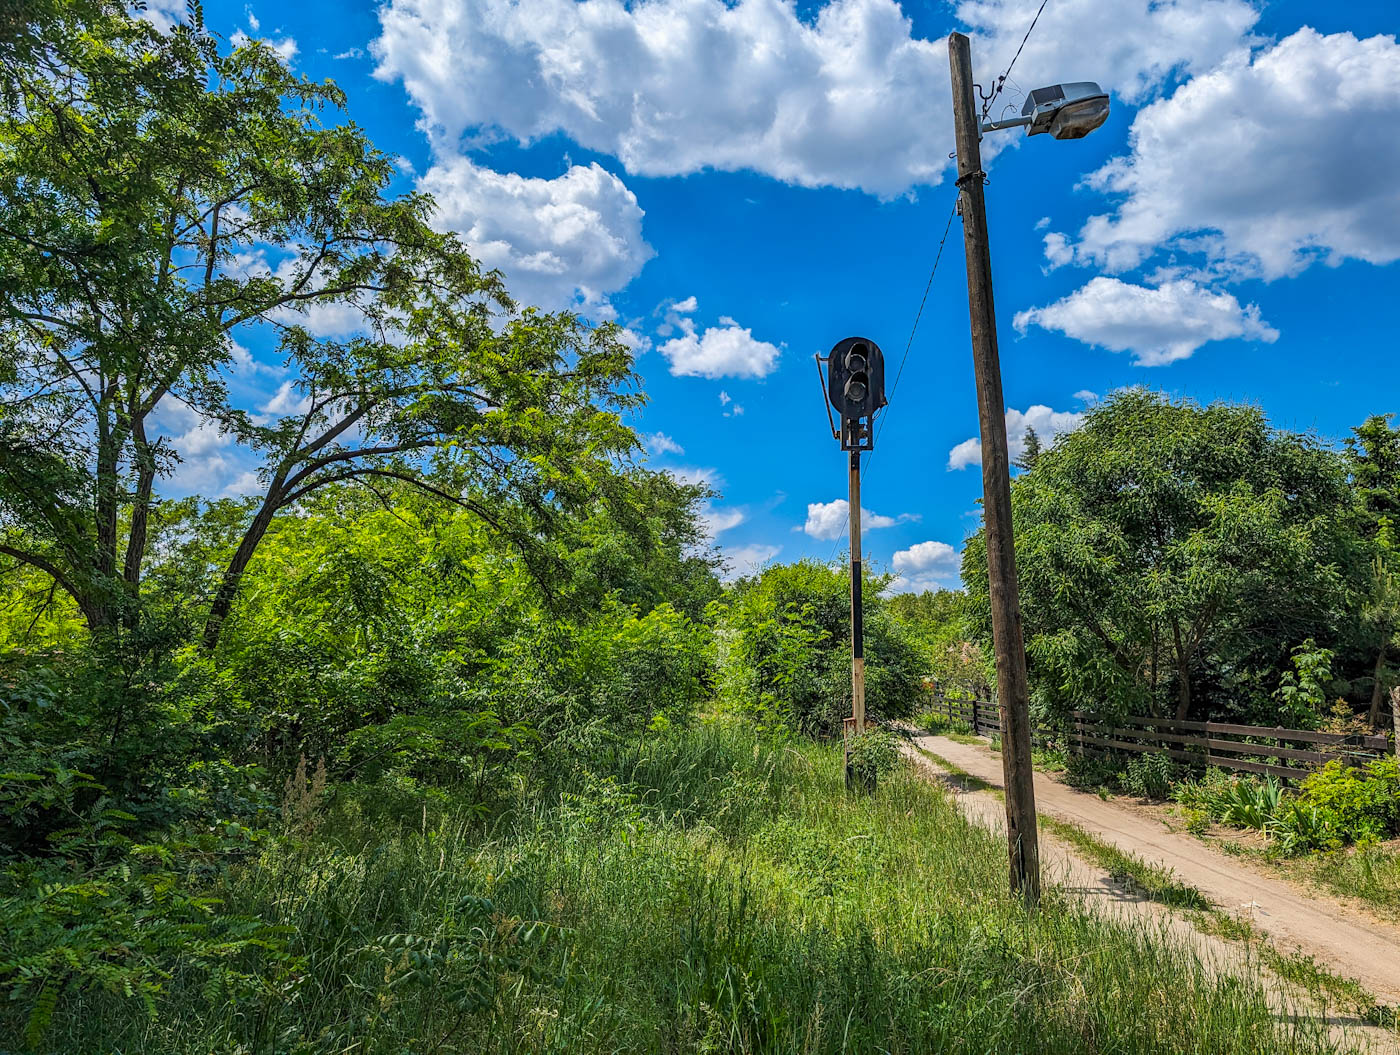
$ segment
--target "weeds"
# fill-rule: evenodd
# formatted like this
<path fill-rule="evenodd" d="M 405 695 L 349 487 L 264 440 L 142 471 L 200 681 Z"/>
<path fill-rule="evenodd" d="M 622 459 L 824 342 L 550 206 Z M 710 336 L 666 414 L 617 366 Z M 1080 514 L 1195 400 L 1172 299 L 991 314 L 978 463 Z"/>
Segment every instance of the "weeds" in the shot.
<path fill-rule="evenodd" d="M 903 768 L 893 771 L 870 797 L 842 794 L 839 747 L 767 741 L 730 724 L 661 735 L 592 777 L 554 790 L 521 788 L 512 811 L 486 823 L 469 809 L 389 832 L 357 822 L 353 801 L 337 805 L 311 843 L 292 852 L 270 851 L 221 890 L 229 908 L 293 930 L 290 945 L 301 966 L 295 976 L 235 1001 L 220 997 L 178 964 L 160 994 L 154 1023 L 121 999 L 94 990 L 57 1010 L 47 1051 L 136 1050 L 176 1054 L 214 1051 L 364 1052 L 822 1052 L 958 1050 L 974 1037 L 978 1052 L 1229 1052 L 1330 1050 L 1319 1025 L 1276 1022 L 1257 984 L 1215 975 L 1184 948 L 1150 927 L 1108 921 L 1053 888 L 1033 914 L 1004 892 L 1004 847 L 993 835 L 964 821 L 943 793 Z"/>

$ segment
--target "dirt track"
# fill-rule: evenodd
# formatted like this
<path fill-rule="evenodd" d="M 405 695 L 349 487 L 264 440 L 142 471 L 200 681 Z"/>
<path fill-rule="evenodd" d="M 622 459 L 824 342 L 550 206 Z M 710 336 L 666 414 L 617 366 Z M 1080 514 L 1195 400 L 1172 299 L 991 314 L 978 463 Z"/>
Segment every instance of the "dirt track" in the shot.
<path fill-rule="evenodd" d="M 1312 897 L 1288 882 L 1263 876 L 1204 846 L 1192 836 L 1166 831 L 1163 826 L 1088 793 L 1077 791 L 1037 773 L 1034 778 L 1037 812 L 1076 823 L 1111 844 L 1148 862 L 1172 870 L 1181 881 L 1197 889 L 1219 908 L 1252 919 L 1281 949 L 1302 951 L 1337 974 L 1355 979 L 1390 1007 L 1400 1004 L 1400 928 L 1369 918 L 1333 902 Z M 940 736 L 916 737 L 914 742 L 991 785 L 1002 787 L 1001 758 L 986 746 L 963 744 Z"/>

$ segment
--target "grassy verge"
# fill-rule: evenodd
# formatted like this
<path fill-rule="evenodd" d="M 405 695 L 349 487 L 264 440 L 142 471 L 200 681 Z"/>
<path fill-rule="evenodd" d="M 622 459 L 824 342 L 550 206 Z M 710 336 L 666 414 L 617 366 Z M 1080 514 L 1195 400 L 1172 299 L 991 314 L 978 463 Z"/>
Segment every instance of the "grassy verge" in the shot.
<path fill-rule="evenodd" d="M 349 810 L 331 818 L 312 844 L 274 849 L 221 892 L 232 909 L 293 928 L 295 970 L 263 977 L 252 962 L 233 999 L 218 985 L 195 985 L 177 966 L 151 1020 L 137 1004 L 98 991 L 64 999 L 47 1042 L 51 1051 L 200 1052 L 893 1052 L 1319 1052 L 1332 1050 L 1318 1023 L 1279 1023 L 1252 979 L 1216 979 L 1191 953 L 1150 926 L 1108 921 L 1053 889 L 1034 913 L 1003 892 L 1004 848 L 994 836 L 964 820 L 946 795 L 910 770 L 893 773 L 868 797 L 843 792 L 838 747 L 766 742 L 732 725 L 715 723 L 665 736 L 566 780 L 550 792 L 522 789 L 514 808 L 485 822 L 464 818 L 392 827 Z"/>
<path fill-rule="evenodd" d="M 1288 879 L 1314 885 L 1322 891 L 1343 897 L 1360 899 L 1392 920 L 1400 920 L 1400 853 L 1393 844 L 1363 847 L 1352 847 L 1329 852 L 1315 852 L 1296 857 L 1281 857 L 1270 853 L 1265 849 L 1202 835 L 1202 840 L 1215 849 L 1231 855 L 1246 856 Z"/>

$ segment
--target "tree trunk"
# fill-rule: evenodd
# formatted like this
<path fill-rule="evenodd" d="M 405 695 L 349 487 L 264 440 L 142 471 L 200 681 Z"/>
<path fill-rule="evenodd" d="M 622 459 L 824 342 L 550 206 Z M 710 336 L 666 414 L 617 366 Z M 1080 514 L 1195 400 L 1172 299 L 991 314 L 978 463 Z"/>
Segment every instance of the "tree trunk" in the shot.
<path fill-rule="evenodd" d="M 132 423 L 138 466 L 138 485 L 131 513 L 131 520 L 123 566 L 123 580 L 129 597 L 134 601 L 138 597 L 142 564 L 147 541 L 149 511 L 152 499 L 153 485 L 156 470 L 154 455 L 146 438 L 143 422 L 138 418 Z M 135 615 L 133 610 L 127 617 Z"/>
<path fill-rule="evenodd" d="M 209 610 L 203 634 L 203 648 L 207 653 L 216 647 L 224 623 L 230 611 L 241 581 L 241 577 L 280 505 L 279 501 L 269 496 L 245 533 L 235 554 L 223 575 L 221 583 Z"/>
<path fill-rule="evenodd" d="M 1189 665 L 1189 657 L 1183 645 L 1179 624 L 1173 619 L 1172 627 L 1175 646 L 1177 675 L 1178 675 L 1178 703 L 1176 717 L 1178 721 L 1185 720 L 1190 710 L 1191 696 Z"/>
<path fill-rule="evenodd" d="M 1378 651 L 1373 674 L 1373 691 L 1368 720 L 1373 729 L 1379 725 L 1382 701 L 1385 694 L 1383 688 L 1382 676 L 1387 652 L 1386 643 L 1384 639 Z"/>

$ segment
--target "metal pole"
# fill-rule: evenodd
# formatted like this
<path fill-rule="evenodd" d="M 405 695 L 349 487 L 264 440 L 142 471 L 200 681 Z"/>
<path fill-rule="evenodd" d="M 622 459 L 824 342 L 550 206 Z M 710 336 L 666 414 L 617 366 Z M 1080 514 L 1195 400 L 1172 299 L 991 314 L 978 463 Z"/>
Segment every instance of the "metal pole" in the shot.
<path fill-rule="evenodd" d="M 1031 902 L 1038 901 L 1040 890 L 1037 825 L 1034 799 L 1027 675 L 1017 587 L 1010 496 L 1010 469 L 993 299 L 991 268 L 980 155 L 979 119 L 974 98 L 969 38 L 955 32 L 948 37 L 958 165 L 959 208 L 964 229 L 971 332 L 982 447 L 985 531 L 993 634 L 999 696 L 1011 890 Z"/>
<path fill-rule="evenodd" d="M 863 646 L 863 627 L 860 508 L 860 452 L 853 449 L 850 453 L 849 485 L 851 580 L 852 713 L 857 736 L 865 731 L 865 680 Z"/>

